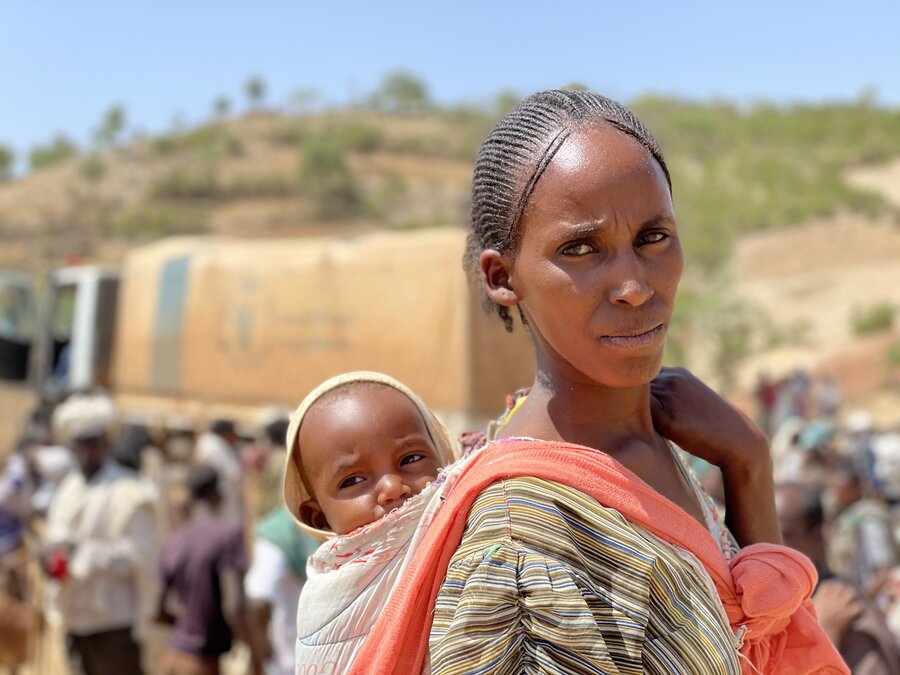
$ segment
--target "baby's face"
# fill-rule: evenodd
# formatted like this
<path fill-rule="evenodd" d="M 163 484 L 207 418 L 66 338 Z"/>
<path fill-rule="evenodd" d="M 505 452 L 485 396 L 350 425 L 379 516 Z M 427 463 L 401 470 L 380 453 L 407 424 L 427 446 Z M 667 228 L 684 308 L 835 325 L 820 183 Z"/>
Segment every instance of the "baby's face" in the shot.
<path fill-rule="evenodd" d="M 315 522 L 317 511 L 327 522 L 327 528 L 338 534 L 346 534 L 378 519 L 400 506 L 436 478 L 440 461 L 417 407 L 401 392 L 386 386 L 371 387 L 352 387 L 338 397 L 315 404 L 307 413 L 300 428 L 299 441 L 307 484 L 313 498 L 301 505 L 301 515 L 305 521 L 318 526 Z"/>

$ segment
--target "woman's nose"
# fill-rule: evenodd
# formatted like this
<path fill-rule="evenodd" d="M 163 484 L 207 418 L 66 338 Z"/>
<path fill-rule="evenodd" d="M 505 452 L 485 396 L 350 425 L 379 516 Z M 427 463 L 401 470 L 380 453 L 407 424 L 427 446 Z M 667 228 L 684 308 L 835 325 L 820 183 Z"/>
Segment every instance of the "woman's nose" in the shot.
<path fill-rule="evenodd" d="M 647 280 L 644 269 L 634 252 L 618 255 L 608 270 L 611 276 L 611 282 L 609 288 L 609 301 L 615 304 L 625 304 L 636 307 L 645 303 L 653 296 L 654 292 Z"/>
<path fill-rule="evenodd" d="M 399 499 L 409 496 L 411 492 L 410 488 L 406 485 L 398 475 L 394 474 L 385 474 L 379 482 L 378 499 L 379 505 L 387 505 Z"/>

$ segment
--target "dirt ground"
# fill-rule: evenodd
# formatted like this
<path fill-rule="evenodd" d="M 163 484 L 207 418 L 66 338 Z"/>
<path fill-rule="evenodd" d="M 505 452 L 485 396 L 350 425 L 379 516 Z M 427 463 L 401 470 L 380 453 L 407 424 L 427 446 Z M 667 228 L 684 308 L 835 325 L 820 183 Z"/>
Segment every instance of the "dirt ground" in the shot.
<path fill-rule="evenodd" d="M 886 355 L 888 347 L 900 338 L 900 225 L 888 219 L 875 222 L 854 216 L 845 216 L 786 230 L 747 237 L 738 246 L 734 265 L 735 293 L 758 307 L 787 339 L 748 358 L 740 371 L 741 388 L 751 388 L 758 372 L 764 370 L 778 376 L 798 366 L 835 375 L 854 405 L 869 408 L 886 422 L 900 423 L 900 394 L 889 387 L 891 381 Z M 859 336 L 854 333 L 854 317 L 879 305 L 891 305 L 895 312 L 895 329 L 871 336 Z"/>
<path fill-rule="evenodd" d="M 23 430 L 23 421 L 27 413 L 35 405 L 35 396 L 32 390 L 24 386 L 13 385 L 0 381 L 0 464 L 4 461 L 8 454 L 12 451 L 17 438 Z"/>

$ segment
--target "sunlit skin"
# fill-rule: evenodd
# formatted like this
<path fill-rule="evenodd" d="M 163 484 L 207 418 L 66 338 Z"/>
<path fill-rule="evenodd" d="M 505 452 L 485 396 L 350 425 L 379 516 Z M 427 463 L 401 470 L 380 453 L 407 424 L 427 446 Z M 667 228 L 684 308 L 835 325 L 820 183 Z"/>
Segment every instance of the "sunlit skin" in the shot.
<path fill-rule="evenodd" d="M 650 410 L 650 384 L 661 368 L 665 340 L 684 263 L 670 191 L 662 168 L 637 141 L 610 126 L 598 125 L 574 132 L 561 147 L 538 182 L 522 218 L 517 250 L 511 252 L 483 251 L 480 261 L 484 284 L 490 297 L 499 304 L 523 310 L 536 346 L 537 377 L 526 403 L 504 430 L 504 435 L 569 441 L 605 450 L 659 491 L 702 521 L 700 506 L 677 469 L 664 442 L 655 431 Z"/>
<path fill-rule="evenodd" d="M 300 506 L 300 518 L 308 524 L 340 534 L 346 534 L 375 521 L 402 505 L 407 499 L 420 493 L 425 486 L 436 478 L 440 463 L 426 426 L 416 406 L 401 392 L 386 386 L 354 387 L 338 396 L 319 401 L 307 413 L 300 428 L 299 443 L 302 465 L 301 474 L 313 498 Z"/>

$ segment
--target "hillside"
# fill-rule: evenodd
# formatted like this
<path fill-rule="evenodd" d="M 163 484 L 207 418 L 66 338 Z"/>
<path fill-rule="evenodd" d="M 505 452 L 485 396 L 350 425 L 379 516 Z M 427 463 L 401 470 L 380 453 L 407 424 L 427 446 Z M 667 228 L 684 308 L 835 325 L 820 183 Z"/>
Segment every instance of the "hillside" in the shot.
<path fill-rule="evenodd" d="M 747 390 L 760 367 L 779 372 L 796 365 L 816 367 L 876 338 L 885 364 L 896 342 L 886 337 L 900 305 L 900 157 L 900 111 L 878 108 L 865 101 L 853 104 L 783 107 L 760 104 L 742 108 L 718 101 L 706 104 L 649 96 L 633 102 L 633 107 L 659 138 L 670 166 L 688 268 L 671 342 L 670 361 L 685 362 L 730 390 Z M 401 229 L 466 223 L 472 163 L 478 144 L 498 115 L 494 109 L 461 106 L 401 113 L 372 109 L 348 109 L 300 115 L 258 112 L 79 154 L 0 186 L 0 265 L 42 272 L 73 259 L 116 263 L 130 247 L 174 233 L 221 233 L 248 237 L 293 236 L 384 228 Z M 881 325 L 860 330 L 857 324 L 880 311 Z M 878 381 L 866 390 L 890 390 L 890 381 Z"/>
<path fill-rule="evenodd" d="M 0 187 L 0 235 L 3 241 L 0 265 L 57 265 L 68 256 L 115 262 L 129 246 L 174 233 L 224 233 L 247 236 L 305 234 L 349 228 L 420 227 L 464 221 L 473 150 L 481 135 L 472 136 L 472 125 L 440 117 L 399 117 L 370 112 L 338 113 L 296 119 L 274 114 L 259 114 L 152 139 L 138 139 L 125 146 L 70 159 Z"/>

